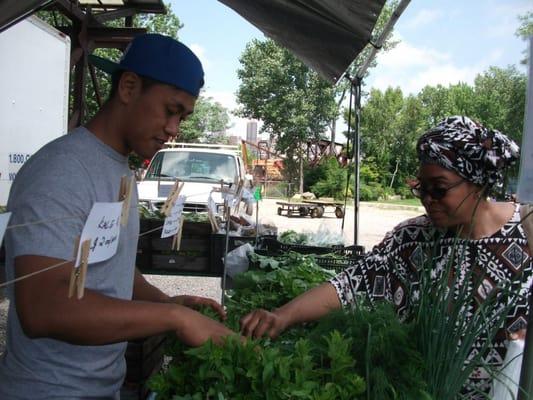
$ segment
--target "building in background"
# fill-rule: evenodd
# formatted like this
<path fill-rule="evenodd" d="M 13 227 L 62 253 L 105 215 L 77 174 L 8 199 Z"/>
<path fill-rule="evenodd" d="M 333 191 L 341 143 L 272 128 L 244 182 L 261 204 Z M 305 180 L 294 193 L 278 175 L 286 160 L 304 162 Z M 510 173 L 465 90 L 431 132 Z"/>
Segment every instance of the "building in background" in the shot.
<path fill-rule="evenodd" d="M 228 136 L 228 144 L 231 145 L 240 145 L 241 143 L 241 137 L 236 135 L 230 135 L 232 136 Z"/>
<path fill-rule="evenodd" d="M 246 141 L 255 145 L 257 145 L 257 122 L 255 121 L 247 121 L 247 126 Z M 250 150 L 252 154 L 256 157 L 257 157 L 257 151 L 253 146 Z"/>

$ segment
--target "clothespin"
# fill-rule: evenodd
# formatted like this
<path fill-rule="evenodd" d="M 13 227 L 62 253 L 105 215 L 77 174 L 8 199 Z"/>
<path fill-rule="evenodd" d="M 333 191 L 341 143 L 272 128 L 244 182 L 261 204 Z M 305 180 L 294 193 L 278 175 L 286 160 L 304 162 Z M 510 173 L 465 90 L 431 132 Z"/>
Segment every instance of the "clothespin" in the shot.
<path fill-rule="evenodd" d="M 132 190 L 135 184 L 135 178 L 132 174 L 132 176 L 128 178 L 127 176 L 122 176 L 121 180 L 119 196 L 119 201 L 123 201 L 122 211 L 121 216 L 121 225 L 126 226 L 128 222 L 130 204 L 131 202 L 131 198 Z"/>
<path fill-rule="evenodd" d="M 236 192 L 236 203 L 234 209 L 234 214 L 237 214 L 239 210 L 244 190 L 244 180 L 242 179 L 240 179 L 238 183 L 237 189 Z"/>
<path fill-rule="evenodd" d="M 180 250 L 182 234 L 183 227 L 184 221 L 184 217 L 180 218 L 180 226 L 177 233 L 173 236 L 172 249 L 178 251 Z"/>
<path fill-rule="evenodd" d="M 76 292 L 77 299 L 81 299 L 83 297 L 88 264 L 88 260 L 90 248 L 90 244 L 91 240 L 87 239 L 81 245 L 80 265 L 78 266 L 74 265 L 72 269 L 70 277 L 68 297 L 71 298 L 74 294 Z M 76 241 L 74 260 L 78 259 L 77 258 L 78 248 L 80 240 L 79 236 Z"/>
<path fill-rule="evenodd" d="M 168 217 L 170 214 L 174 204 L 176 201 L 184 185 L 184 182 L 179 182 L 181 181 L 177 180 L 176 181 L 164 204 L 161 209 L 161 211 L 164 215 Z"/>

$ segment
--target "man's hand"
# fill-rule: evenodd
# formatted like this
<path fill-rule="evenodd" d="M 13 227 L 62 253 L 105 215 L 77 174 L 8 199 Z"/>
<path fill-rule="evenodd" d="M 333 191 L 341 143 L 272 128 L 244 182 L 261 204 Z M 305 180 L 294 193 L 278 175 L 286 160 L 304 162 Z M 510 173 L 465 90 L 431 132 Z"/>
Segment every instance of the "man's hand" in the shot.
<path fill-rule="evenodd" d="M 203 315 L 187 307 L 177 306 L 180 314 L 176 321 L 180 321 L 176 331 L 177 338 L 186 344 L 186 345 L 194 347 L 200 346 L 210 339 L 212 339 L 214 343 L 221 344 L 224 342 L 224 338 L 231 335 L 235 335 L 237 334 L 225 326 L 221 323 Z"/>
<path fill-rule="evenodd" d="M 259 309 L 251 312 L 245 316 L 240 321 L 242 336 L 257 338 L 261 338 L 264 334 L 271 338 L 275 338 L 289 326 L 283 314 L 277 310 L 272 312 L 263 309 Z"/>
<path fill-rule="evenodd" d="M 197 310 L 201 307 L 204 306 L 211 308 L 214 311 L 220 316 L 222 320 L 226 320 L 226 313 L 220 304 L 215 301 L 215 300 L 198 296 L 186 295 L 182 295 L 178 296 L 171 297 L 172 302 Z"/>

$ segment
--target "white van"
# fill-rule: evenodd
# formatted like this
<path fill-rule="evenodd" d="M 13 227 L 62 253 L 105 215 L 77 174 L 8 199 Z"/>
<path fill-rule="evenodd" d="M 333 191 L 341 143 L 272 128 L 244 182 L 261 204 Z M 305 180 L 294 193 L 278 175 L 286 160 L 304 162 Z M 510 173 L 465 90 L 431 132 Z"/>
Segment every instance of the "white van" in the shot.
<path fill-rule="evenodd" d="M 152 159 L 144 177 L 138 184 L 139 201 L 153 210 L 158 209 L 163 205 L 177 178 L 185 184 L 180 194 L 186 196 L 184 211 L 197 212 L 206 212 L 208 199 L 213 187 L 219 187 L 222 180 L 225 185 L 229 184 L 236 185 L 241 180 L 249 187 L 244 165 L 238 146 L 182 143 L 166 143 L 171 147 L 158 151 Z M 213 200 L 218 204 L 224 203 L 219 193 L 213 193 Z"/>

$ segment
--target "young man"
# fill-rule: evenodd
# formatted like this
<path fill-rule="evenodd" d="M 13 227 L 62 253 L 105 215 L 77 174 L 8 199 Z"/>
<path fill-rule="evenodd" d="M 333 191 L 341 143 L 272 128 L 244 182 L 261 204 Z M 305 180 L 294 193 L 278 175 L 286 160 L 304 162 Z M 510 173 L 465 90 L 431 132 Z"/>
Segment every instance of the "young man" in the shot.
<path fill-rule="evenodd" d="M 208 305 L 224 316 L 223 308 L 212 300 L 191 296 L 170 297 L 148 283 L 134 267 L 139 229 L 136 189 L 133 195 L 127 226 L 121 228 L 117 253 L 110 260 L 89 265 L 84 298 L 80 300 L 67 297 L 72 262 L 76 237 L 80 235 L 86 218 L 94 202 L 112 202 L 118 199 L 121 177 L 131 175 L 126 158 L 132 150 L 144 158 L 150 158 L 170 139 L 178 136 L 180 123 L 192 112 L 203 81 L 203 71 L 200 61 L 186 46 L 168 37 L 148 33 L 134 39 L 118 65 L 104 59 L 92 58 L 97 67 L 113 74 L 113 89 L 110 98 L 91 121 L 43 147 L 21 169 L 12 187 L 7 208 L 12 212 L 11 225 L 25 224 L 7 232 L 6 239 L 6 267 L 8 280 L 66 262 L 60 266 L 15 283 L 8 291 L 10 302 L 7 333 L 7 348 L 0 362 L 0 399 L 117 399 L 126 369 L 124 355 L 127 340 L 172 331 L 187 345 L 197 346 L 209 339 L 219 342 L 232 332 L 223 325 L 189 308 L 201 304 Z"/>

